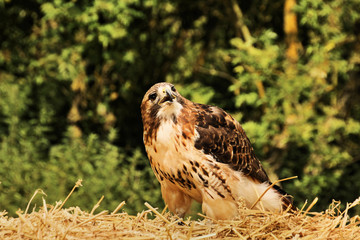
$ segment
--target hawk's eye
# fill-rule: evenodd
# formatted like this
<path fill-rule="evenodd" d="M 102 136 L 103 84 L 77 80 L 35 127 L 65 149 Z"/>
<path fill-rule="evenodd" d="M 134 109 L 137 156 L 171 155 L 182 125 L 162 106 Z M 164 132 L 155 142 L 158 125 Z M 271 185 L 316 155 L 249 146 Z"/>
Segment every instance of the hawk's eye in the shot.
<path fill-rule="evenodd" d="M 174 93 L 176 90 L 174 86 L 172 86 L 171 89 Z"/>
<path fill-rule="evenodd" d="M 149 95 L 149 99 L 152 101 L 156 99 L 157 95 L 157 93 L 153 93 Z"/>

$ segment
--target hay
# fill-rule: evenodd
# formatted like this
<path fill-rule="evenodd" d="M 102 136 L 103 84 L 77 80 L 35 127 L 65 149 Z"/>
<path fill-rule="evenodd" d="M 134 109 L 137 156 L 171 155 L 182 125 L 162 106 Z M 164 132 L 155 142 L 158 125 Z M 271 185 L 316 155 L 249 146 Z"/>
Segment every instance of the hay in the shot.
<path fill-rule="evenodd" d="M 347 211 L 360 203 L 360 197 L 353 203 L 347 205 L 345 210 L 341 211 L 339 202 L 334 201 L 326 211 L 321 213 L 315 212 L 310 212 L 311 208 L 316 202 L 316 200 L 306 208 L 305 204 L 297 214 L 287 213 L 273 213 L 243 208 L 239 209 L 239 220 L 217 221 L 200 214 L 204 219 L 196 221 L 189 219 L 182 221 L 164 210 L 160 212 L 150 204 L 144 203 L 147 209 L 134 216 L 125 212 L 119 213 L 125 202 L 121 202 L 117 208 L 110 213 L 106 211 L 94 214 L 103 197 L 99 200 L 90 213 L 84 212 L 78 207 L 62 208 L 70 195 L 64 201 L 56 203 L 55 206 L 47 205 L 43 197 L 43 206 L 38 210 L 28 213 L 29 207 L 23 212 L 19 210 L 16 218 L 8 217 L 6 212 L 0 212 L 0 239 L 140 239 L 251 239 L 360 239 L 360 219 L 358 215 L 350 218 Z M 29 206 L 35 194 L 27 205 Z M 42 192 L 37 190 L 36 194 Z M 81 186 L 81 182 L 76 186 Z"/>

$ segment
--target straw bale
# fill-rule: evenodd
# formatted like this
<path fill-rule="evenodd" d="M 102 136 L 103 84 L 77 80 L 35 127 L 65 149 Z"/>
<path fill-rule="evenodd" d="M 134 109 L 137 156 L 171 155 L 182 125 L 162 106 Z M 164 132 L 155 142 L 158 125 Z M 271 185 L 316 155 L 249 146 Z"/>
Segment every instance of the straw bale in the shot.
<path fill-rule="evenodd" d="M 181 226 L 181 221 L 168 212 L 162 214 L 152 207 L 134 216 L 125 212 L 112 214 L 104 211 L 94 215 L 83 211 L 78 207 L 72 207 L 65 209 L 59 209 L 48 205 L 30 213 L 17 212 L 18 217 L 8 217 L 5 212 L 0 213 L 0 239 L 140 239 L 241 239 L 360 239 L 360 216 L 355 216 L 351 218 L 347 215 L 347 210 L 339 212 L 339 205 L 335 203 L 334 208 L 329 208 L 326 212 L 305 214 L 301 212 L 297 214 L 289 213 L 282 213 L 276 214 L 257 210 L 241 209 L 238 220 L 216 221 L 205 217 L 197 221 L 186 219 Z M 157 217 L 150 219 L 150 214 Z"/>
<path fill-rule="evenodd" d="M 90 213 L 82 210 L 78 207 L 63 208 L 65 201 L 56 203 L 55 206 L 48 205 L 43 198 L 43 206 L 28 213 L 32 197 L 25 212 L 17 211 L 17 217 L 9 217 L 5 211 L 0 212 L 0 239 L 124 239 L 190 239 L 194 240 L 199 239 L 329 239 L 360 239 L 360 219 L 358 215 L 352 217 L 348 216 L 348 210 L 360 204 L 360 198 L 351 204 L 347 204 L 346 209 L 341 211 L 339 202 L 333 201 L 332 205 L 325 212 L 309 212 L 316 200 L 305 209 L 305 205 L 296 213 L 285 212 L 281 213 L 273 213 L 243 208 L 239 208 L 239 218 L 234 220 L 220 221 L 211 219 L 201 214 L 202 220 L 179 219 L 168 212 L 164 210 L 160 212 L 150 204 L 145 203 L 146 209 L 135 216 L 120 211 L 125 202 L 120 203 L 118 207 L 112 212 L 104 211 L 94 214 L 102 199 L 94 207 Z M 73 190 L 82 184 L 80 182 Z M 66 199 L 71 195 L 72 191 Z"/>

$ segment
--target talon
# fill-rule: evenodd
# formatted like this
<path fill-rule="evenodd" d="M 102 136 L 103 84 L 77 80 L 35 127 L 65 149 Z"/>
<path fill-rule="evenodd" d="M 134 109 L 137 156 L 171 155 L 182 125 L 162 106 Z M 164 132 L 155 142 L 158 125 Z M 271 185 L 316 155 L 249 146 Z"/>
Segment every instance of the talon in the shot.
<path fill-rule="evenodd" d="M 180 226 L 187 226 L 187 224 L 183 221 L 181 220 L 176 223 Z"/>

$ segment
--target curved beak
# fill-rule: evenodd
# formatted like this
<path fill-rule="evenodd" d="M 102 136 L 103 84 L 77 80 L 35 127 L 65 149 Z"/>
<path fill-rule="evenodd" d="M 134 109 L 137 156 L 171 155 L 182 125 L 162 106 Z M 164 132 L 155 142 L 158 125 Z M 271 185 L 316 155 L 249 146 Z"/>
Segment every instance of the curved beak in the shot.
<path fill-rule="evenodd" d="M 165 96 L 161 99 L 159 103 L 163 103 L 167 101 L 172 102 L 176 97 L 171 91 L 171 90 L 166 88 L 166 89 L 163 90 L 163 93 L 165 93 Z"/>

